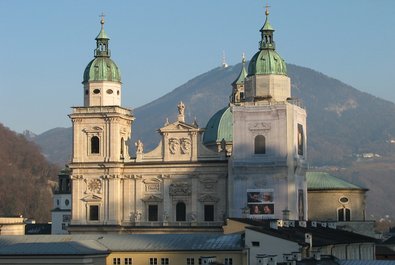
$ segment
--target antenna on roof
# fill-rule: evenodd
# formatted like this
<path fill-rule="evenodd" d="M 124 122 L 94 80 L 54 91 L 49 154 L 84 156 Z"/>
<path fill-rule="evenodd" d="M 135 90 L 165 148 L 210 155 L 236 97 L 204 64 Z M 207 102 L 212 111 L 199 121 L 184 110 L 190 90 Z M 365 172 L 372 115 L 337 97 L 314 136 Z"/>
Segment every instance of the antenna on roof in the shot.
<path fill-rule="evenodd" d="M 222 68 L 224 68 L 224 69 L 228 67 L 228 64 L 226 62 L 226 58 L 225 51 L 223 51 L 222 58 Z"/>

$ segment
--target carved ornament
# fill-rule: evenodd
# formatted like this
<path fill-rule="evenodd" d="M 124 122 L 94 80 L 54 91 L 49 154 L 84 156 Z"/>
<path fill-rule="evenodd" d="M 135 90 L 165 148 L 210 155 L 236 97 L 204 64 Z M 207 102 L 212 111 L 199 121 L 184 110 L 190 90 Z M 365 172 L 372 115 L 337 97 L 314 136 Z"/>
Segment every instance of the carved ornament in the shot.
<path fill-rule="evenodd" d="M 169 150 L 171 154 L 175 154 L 179 153 L 184 154 L 190 154 L 191 150 L 191 140 L 188 138 L 180 138 L 182 139 L 175 138 L 171 138 L 168 140 L 169 146 Z"/>
<path fill-rule="evenodd" d="M 191 188 L 189 184 L 187 183 L 171 183 L 169 187 L 169 193 L 171 196 L 175 196 L 179 195 L 183 196 L 187 195 L 191 195 Z"/>
<path fill-rule="evenodd" d="M 219 198 L 215 196 L 208 194 L 204 194 L 200 196 L 198 200 L 201 202 L 218 202 L 219 200 Z"/>
<path fill-rule="evenodd" d="M 249 124 L 248 128 L 249 128 L 250 131 L 258 131 L 269 130 L 271 129 L 271 125 L 268 123 L 259 122 L 257 123 L 253 123 Z"/>
<path fill-rule="evenodd" d="M 92 193 L 101 193 L 102 184 L 101 180 L 97 179 L 90 179 L 92 180 L 86 181 L 87 185 L 87 190 Z"/>

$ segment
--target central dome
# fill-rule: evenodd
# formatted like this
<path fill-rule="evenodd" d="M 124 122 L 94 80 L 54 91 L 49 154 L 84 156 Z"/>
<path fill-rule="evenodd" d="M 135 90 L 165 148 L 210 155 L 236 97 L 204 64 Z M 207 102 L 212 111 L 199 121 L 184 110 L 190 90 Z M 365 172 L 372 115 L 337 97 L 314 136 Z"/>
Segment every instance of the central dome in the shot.
<path fill-rule="evenodd" d="M 214 145 L 220 143 L 223 139 L 226 142 L 233 142 L 233 130 L 232 113 L 230 107 L 225 107 L 213 115 L 208 122 L 206 126 L 206 129 L 203 136 L 203 143 L 206 145 Z"/>
<path fill-rule="evenodd" d="M 90 62 L 85 69 L 83 77 L 83 83 L 93 81 L 106 81 L 121 82 L 121 74 L 119 69 L 117 65 L 108 57 L 97 57 Z"/>

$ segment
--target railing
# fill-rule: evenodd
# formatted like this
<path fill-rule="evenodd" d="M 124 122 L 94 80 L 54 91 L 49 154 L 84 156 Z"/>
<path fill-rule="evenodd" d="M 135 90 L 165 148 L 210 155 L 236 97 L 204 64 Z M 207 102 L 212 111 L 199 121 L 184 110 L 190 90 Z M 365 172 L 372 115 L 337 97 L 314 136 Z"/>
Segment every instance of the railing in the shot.
<path fill-rule="evenodd" d="M 89 107 L 73 107 L 73 113 L 83 114 L 90 113 L 99 113 L 97 112 L 104 113 L 120 113 L 126 115 L 133 115 L 133 111 L 129 109 L 124 108 L 117 106 L 91 106 Z"/>

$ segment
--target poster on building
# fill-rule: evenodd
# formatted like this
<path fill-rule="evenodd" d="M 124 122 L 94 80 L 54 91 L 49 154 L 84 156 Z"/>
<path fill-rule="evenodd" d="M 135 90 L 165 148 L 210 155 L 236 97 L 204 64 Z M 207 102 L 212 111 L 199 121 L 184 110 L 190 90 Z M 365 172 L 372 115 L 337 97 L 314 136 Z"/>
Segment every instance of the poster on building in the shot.
<path fill-rule="evenodd" d="M 273 189 L 248 189 L 247 192 L 247 203 L 249 210 L 249 215 L 252 217 L 263 217 L 269 215 L 273 215 L 274 213 L 274 194 Z"/>

